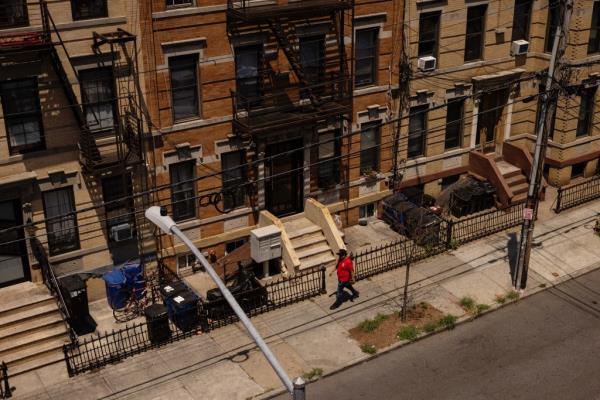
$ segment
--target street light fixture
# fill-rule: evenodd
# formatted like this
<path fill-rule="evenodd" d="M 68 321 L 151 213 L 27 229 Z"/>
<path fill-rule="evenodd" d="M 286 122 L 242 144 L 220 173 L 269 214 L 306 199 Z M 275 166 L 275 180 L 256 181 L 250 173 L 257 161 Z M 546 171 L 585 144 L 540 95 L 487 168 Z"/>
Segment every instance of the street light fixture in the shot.
<path fill-rule="evenodd" d="M 145 213 L 146 218 L 167 234 L 176 236 L 189 248 L 217 286 L 237 316 L 278 376 L 292 396 L 294 400 L 305 400 L 305 382 L 300 376 L 293 382 L 287 374 L 256 329 L 226 286 L 214 270 L 212 266 L 193 243 L 179 228 L 170 216 L 167 215 L 166 207 L 153 206 L 147 209 Z"/>

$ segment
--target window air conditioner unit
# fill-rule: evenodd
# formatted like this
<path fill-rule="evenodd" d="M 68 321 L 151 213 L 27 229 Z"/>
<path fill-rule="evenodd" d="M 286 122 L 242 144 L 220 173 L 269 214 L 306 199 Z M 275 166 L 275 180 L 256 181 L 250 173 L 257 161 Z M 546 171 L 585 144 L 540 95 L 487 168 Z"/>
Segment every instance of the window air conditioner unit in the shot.
<path fill-rule="evenodd" d="M 118 242 L 128 240 L 133 237 L 133 231 L 131 225 L 128 223 L 124 223 L 111 227 L 110 231 L 110 235 L 114 242 Z"/>
<path fill-rule="evenodd" d="M 427 56 L 423 57 L 418 58 L 418 69 L 422 71 L 430 71 L 435 70 L 436 66 L 436 58 L 432 56 Z"/>
<path fill-rule="evenodd" d="M 522 55 L 527 53 L 529 48 L 529 42 L 525 40 L 516 40 L 512 42 L 511 51 L 511 55 L 514 56 Z"/>

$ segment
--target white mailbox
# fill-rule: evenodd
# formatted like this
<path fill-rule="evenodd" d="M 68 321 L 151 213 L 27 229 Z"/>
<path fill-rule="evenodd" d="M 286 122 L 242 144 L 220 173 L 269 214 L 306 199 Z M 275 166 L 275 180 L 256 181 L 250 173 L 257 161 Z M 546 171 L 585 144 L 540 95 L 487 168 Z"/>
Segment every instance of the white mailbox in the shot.
<path fill-rule="evenodd" d="M 251 254 L 252 259 L 256 262 L 262 262 L 281 257 L 282 252 L 281 245 L 281 230 L 274 225 L 270 225 L 265 227 L 255 229 L 250 232 Z"/>

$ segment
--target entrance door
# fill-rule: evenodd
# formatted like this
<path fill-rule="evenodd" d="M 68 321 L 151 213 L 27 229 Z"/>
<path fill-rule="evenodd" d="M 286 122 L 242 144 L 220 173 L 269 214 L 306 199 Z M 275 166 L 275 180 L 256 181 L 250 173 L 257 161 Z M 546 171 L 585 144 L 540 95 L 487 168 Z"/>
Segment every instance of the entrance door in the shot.
<path fill-rule="evenodd" d="M 477 132 L 476 143 L 479 147 L 483 138 L 485 141 L 483 148 L 484 152 L 489 153 L 495 151 L 495 147 L 497 135 L 497 131 L 500 127 L 500 123 L 504 107 L 508 101 L 509 89 L 502 89 L 483 94 L 480 105 L 477 126 Z"/>
<path fill-rule="evenodd" d="M 267 178 L 265 188 L 266 206 L 268 211 L 279 217 L 296 213 L 303 211 L 303 175 L 302 171 L 303 163 L 303 141 L 302 143 L 302 139 L 268 145 L 266 151 L 267 161 L 265 164 Z M 297 150 L 288 154 L 290 150 Z"/>
<path fill-rule="evenodd" d="M 9 230 L 5 232 L 1 231 L 18 226 L 23 225 L 20 200 L 0 201 L 0 287 L 3 287 L 30 280 L 30 276 L 24 232 L 22 228 Z"/>

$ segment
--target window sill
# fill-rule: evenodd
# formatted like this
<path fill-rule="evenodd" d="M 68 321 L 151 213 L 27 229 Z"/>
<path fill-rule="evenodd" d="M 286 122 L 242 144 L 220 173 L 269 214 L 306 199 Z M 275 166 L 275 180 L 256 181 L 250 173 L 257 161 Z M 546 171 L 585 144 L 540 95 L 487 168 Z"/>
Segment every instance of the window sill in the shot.
<path fill-rule="evenodd" d="M 72 22 L 64 23 L 60 23 L 56 25 L 58 31 L 62 31 L 71 30 L 89 27 L 96 26 L 103 26 L 108 25 L 123 24 L 127 22 L 127 17 L 123 16 L 118 17 L 108 17 L 76 20 Z"/>

